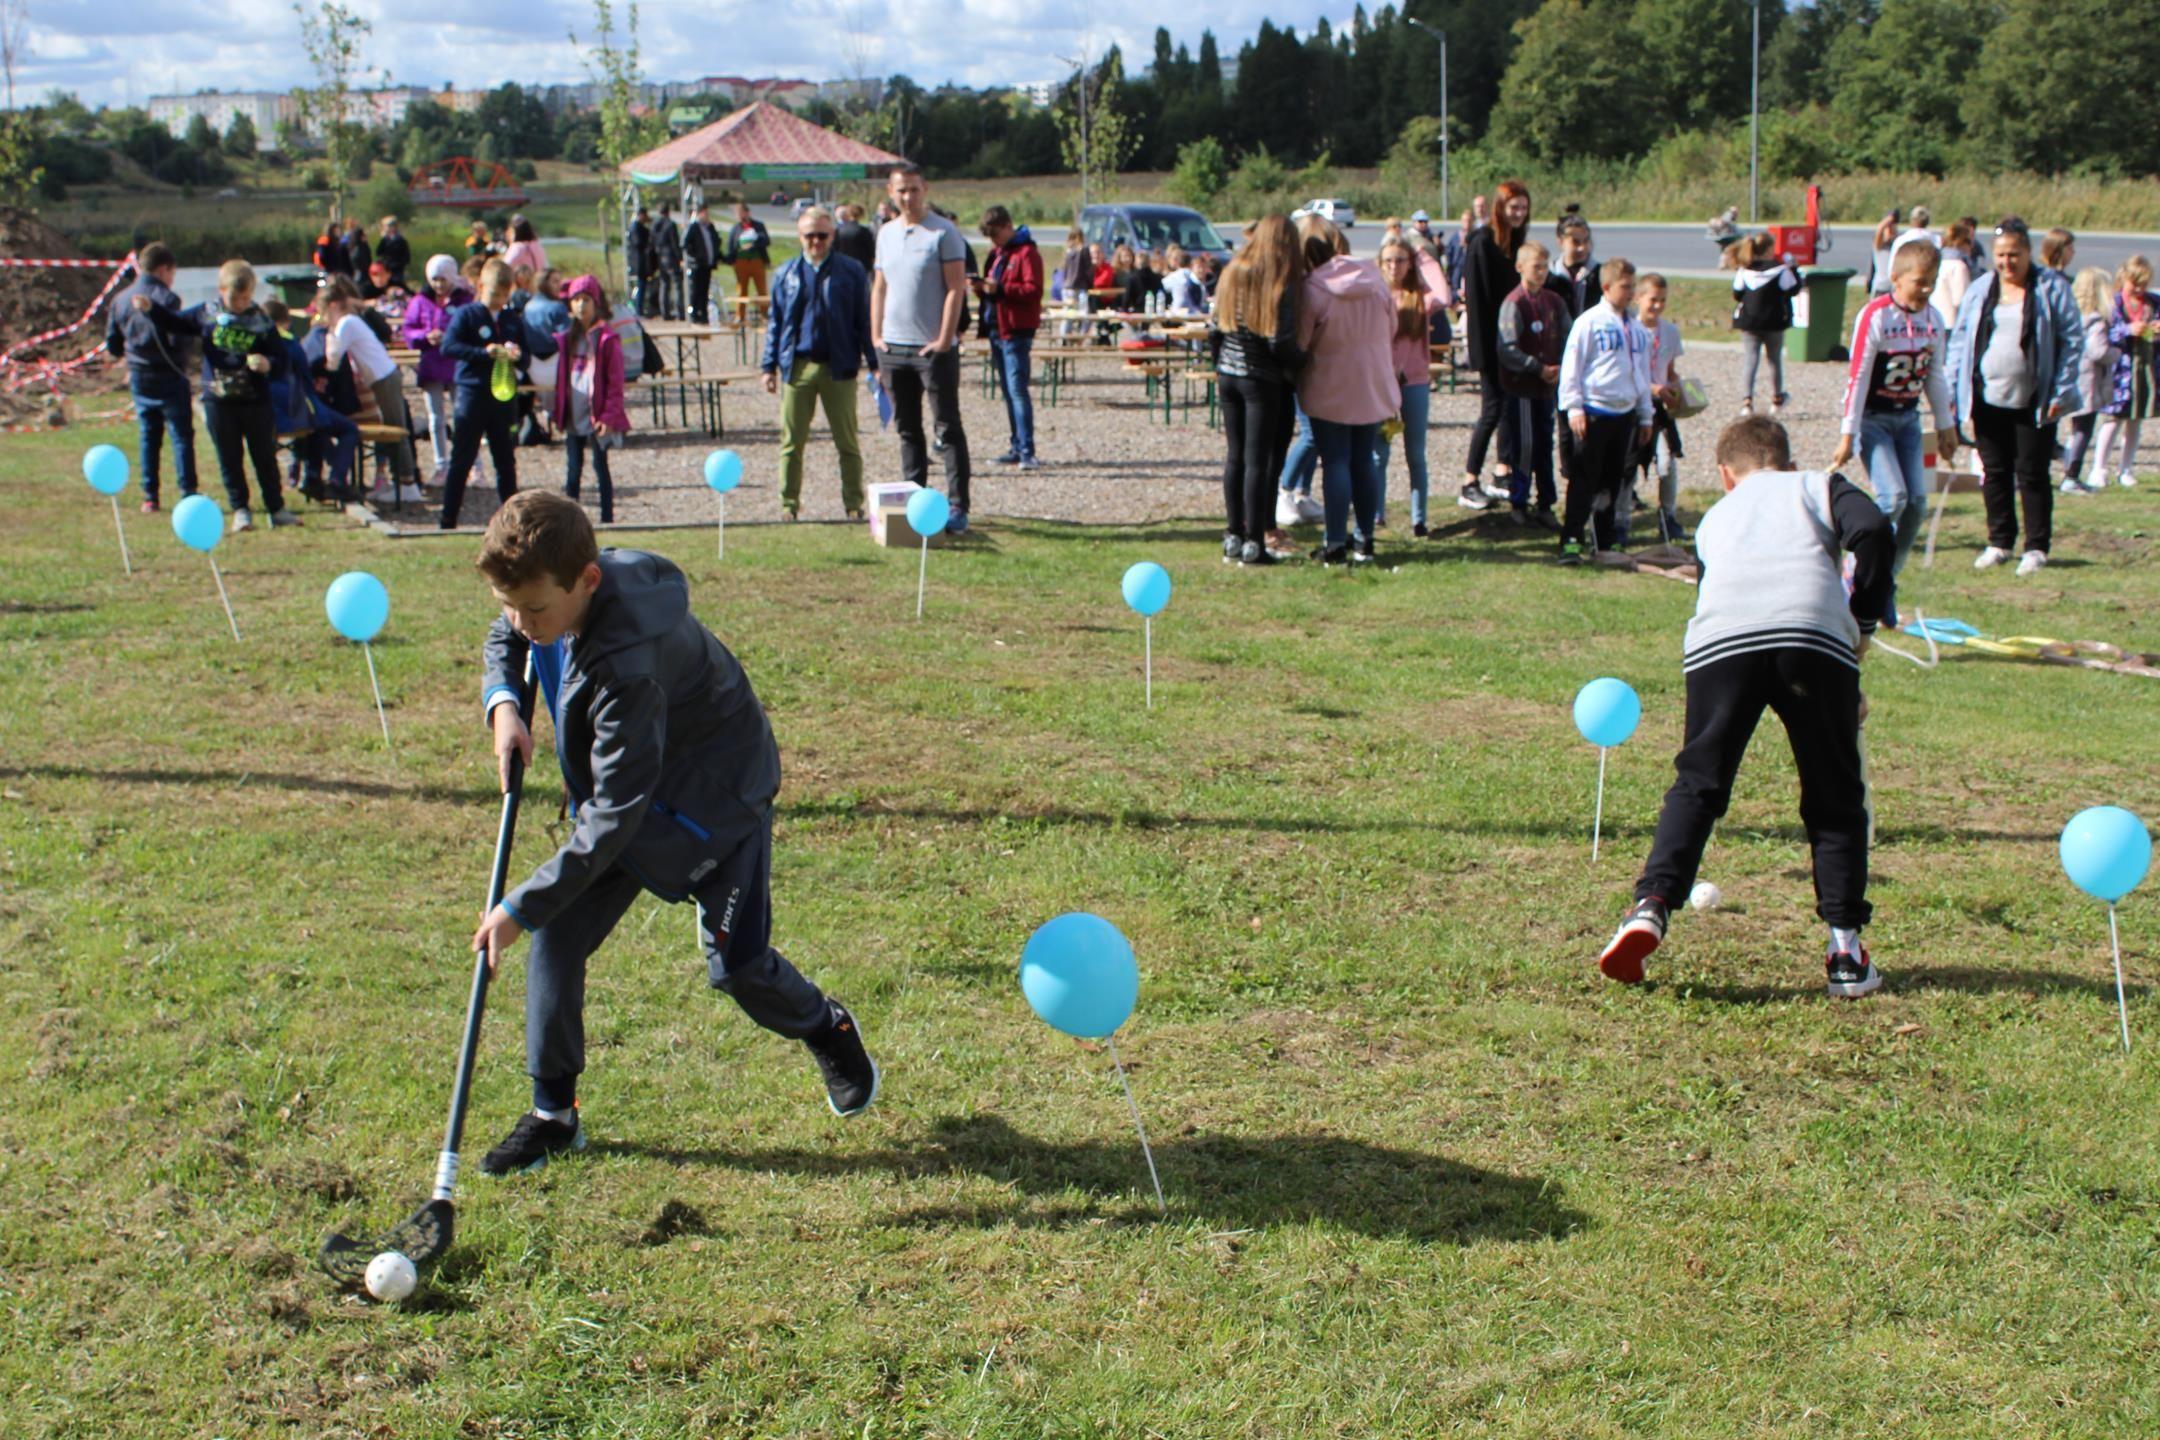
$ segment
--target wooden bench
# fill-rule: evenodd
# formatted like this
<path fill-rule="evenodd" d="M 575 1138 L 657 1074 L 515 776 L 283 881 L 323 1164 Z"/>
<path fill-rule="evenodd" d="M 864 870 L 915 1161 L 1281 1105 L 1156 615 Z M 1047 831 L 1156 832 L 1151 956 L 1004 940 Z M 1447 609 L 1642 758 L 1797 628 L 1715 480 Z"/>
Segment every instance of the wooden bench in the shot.
<path fill-rule="evenodd" d="M 641 378 L 626 386 L 626 403 L 633 403 L 636 396 L 647 396 L 655 430 L 667 428 L 669 399 L 677 404 L 683 429 L 689 429 L 692 399 L 698 406 L 699 422 L 707 435 L 716 437 L 725 434 L 721 392 L 734 379 L 744 378 L 716 375 L 676 376 L 661 375 Z"/>

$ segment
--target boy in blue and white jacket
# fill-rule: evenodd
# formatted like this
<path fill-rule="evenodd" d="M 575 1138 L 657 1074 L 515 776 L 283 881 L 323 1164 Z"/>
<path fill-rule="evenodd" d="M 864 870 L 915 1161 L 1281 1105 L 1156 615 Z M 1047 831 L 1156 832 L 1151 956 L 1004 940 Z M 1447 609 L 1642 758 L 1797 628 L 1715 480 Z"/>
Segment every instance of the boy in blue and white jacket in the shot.
<path fill-rule="evenodd" d="M 1626 259 L 1609 259 L 1599 268 L 1604 298 L 1575 319 L 1562 354 L 1558 398 L 1575 442 L 1575 464 L 1569 473 L 1561 539 L 1561 562 L 1578 565 L 1585 559 L 1584 530 L 1594 513 L 1597 548 L 1612 548 L 1615 507 L 1634 451 L 1651 439 L 1654 395 L 1650 372 L 1650 336 L 1631 314 L 1636 270 Z"/>
<path fill-rule="evenodd" d="M 1800 782 L 1800 814 L 1811 844 L 1818 913 L 1830 929 L 1824 963 L 1829 995 L 1856 999 L 1882 984 L 1858 933 L 1871 917 L 1867 889 L 1870 813 L 1859 731 L 1865 712 L 1858 670 L 1888 600 L 1894 547 L 1892 524 L 1871 496 L 1837 475 L 1793 470 L 1789 437 L 1777 421 L 1752 415 L 1725 428 L 1715 455 L 1726 494 L 1703 518 L 1695 538 L 1701 567 L 1697 606 L 1684 640 L 1685 737 L 1631 910 L 1598 961 L 1606 977 L 1629 985 L 1643 982 L 1645 960 L 1665 937 L 1670 910 L 1690 897 L 1706 843 L 1729 803 L 1734 777 L 1765 708 L 1777 714 L 1790 739 Z M 1854 560 L 1849 591 L 1842 572 L 1845 553 Z"/>

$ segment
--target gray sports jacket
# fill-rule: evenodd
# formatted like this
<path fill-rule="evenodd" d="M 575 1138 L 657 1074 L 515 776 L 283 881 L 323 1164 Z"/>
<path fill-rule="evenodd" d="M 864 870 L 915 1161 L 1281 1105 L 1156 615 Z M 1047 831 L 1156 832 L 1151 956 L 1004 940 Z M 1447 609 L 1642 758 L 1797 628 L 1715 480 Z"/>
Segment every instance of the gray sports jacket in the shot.
<path fill-rule="evenodd" d="M 608 549 L 599 556 L 603 576 L 581 632 L 535 654 L 535 666 L 552 715 L 561 771 L 575 811 L 575 830 L 561 849 L 504 899 L 504 907 L 529 931 L 549 924 L 612 865 L 623 865 L 654 893 L 677 902 L 693 894 L 727 856 L 766 825 L 781 781 L 777 746 L 762 708 L 739 662 L 690 612 L 686 578 L 668 559 L 641 551 Z M 483 712 L 516 695 L 528 643 L 498 616 L 484 646 Z"/>

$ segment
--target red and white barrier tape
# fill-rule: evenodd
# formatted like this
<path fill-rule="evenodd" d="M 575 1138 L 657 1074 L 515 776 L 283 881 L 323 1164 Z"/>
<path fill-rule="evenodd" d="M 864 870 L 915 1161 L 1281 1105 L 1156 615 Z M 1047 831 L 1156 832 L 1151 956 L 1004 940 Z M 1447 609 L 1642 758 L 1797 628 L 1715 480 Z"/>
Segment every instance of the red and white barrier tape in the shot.
<path fill-rule="evenodd" d="M 75 322 L 17 342 L 0 355 L 0 372 L 19 361 L 24 352 L 74 333 L 90 323 L 125 278 L 134 273 L 134 258 L 131 254 L 117 265 L 110 279 Z M 41 265 L 80 266 L 93 265 L 102 266 L 113 262 L 36 262 Z M 99 351 L 92 351 L 87 355 L 60 367 L 62 371 L 78 367 Z M 11 384 L 6 387 L 10 392 L 21 389 L 22 385 Z M 50 368 L 40 359 L 39 365 L 50 374 Z M 36 377 L 22 383 L 34 383 Z"/>
<path fill-rule="evenodd" d="M 127 260 L 118 261 L 104 260 L 32 259 L 0 257 L 0 268 L 62 268 L 101 269 L 127 265 L 133 260 L 131 255 Z"/>

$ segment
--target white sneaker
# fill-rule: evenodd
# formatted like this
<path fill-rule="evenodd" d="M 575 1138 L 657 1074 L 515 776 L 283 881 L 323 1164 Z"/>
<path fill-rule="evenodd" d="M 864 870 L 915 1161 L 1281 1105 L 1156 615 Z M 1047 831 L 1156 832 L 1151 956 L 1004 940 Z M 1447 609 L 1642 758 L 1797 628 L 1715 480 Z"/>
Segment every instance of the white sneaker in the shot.
<path fill-rule="evenodd" d="M 386 480 L 380 480 L 366 492 L 367 501 L 377 503 L 395 503 L 397 497 L 395 488 Z"/>
<path fill-rule="evenodd" d="M 397 501 L 401 504 L 426 504 L 426 496 L 419 485 L 408 483 L 397 487 Z"/>
<path fill-rule="evenodd" d="M 1275 513 L 1276 526 L 1281 529 L 1288 529 L 1304 523 L 1297 502 L 1297 497 L 1295 491 L 1280 491 Z"/>
<path fill-rule="evenodd" d="M 2006 561 L 2010 557 L 2006 550 L 1989 545 L 1981 551 L 1974 561 L 1974 569 L 1981 570 L 1992 568 Z"/>
<path fill-rule="evenodd" d="M 2138 483 L 2136 476 L 2130 472 L 2126 471 L 2119 474 L 2117 478 L 2118 485 L 2123 488 L 2135 488 Z"/>
<path fill-rule="evenodd" d="M 2048 557 L 2045 551 L 2029 550 L 2023 554 L 2015 572 L 2018 577 L 2026 577 L 2036 573 L 2047 564 Z"/>
<path fill-rule="evenodd" d="M 251 530 L 253 526 L 252 515 L 247 507 L 237 507 L 233 512 L 230 519 L 230 532 L 237 533 Z"/>
<path fill-rule="evenodd" d="M 1301 521 L 1308 524 L 1323 523 L 1325 516 L 1325 510 L 1322 504 L 1312 499 L 1309 493 L 1298 492 L 1296 498 L 1297 513 Z"/>
<path fill-rule="evenodd" d="M 2083 496 L 2097 493 L 2094 489 L 2075 477 L 2066 477 L 2060 484 L 2060 493 L 2071 496 Z"/>
<path fill-rule="evenodd" d="M 444 487 L 447 477 L 449 467 L 446 462 L 436 465 L 425 484 L 429 488 L 440 489 Z"/>

